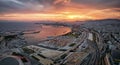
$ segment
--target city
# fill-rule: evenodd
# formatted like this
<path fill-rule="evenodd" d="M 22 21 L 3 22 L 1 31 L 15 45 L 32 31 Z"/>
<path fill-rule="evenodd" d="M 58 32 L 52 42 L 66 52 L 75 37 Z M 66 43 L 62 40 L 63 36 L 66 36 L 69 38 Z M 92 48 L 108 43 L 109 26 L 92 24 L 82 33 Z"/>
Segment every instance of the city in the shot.
<path fill-rule="evenodd" d="M 27 34 L 27 33 L 21 32 L 11 32 L 1 33 L 0 40 L 1 44 L 0 45 L 0 50 L 1 50 L 0 54 L 0 58 L 2 58 L 2 60 L 0 62 L 1 64 L 5 65 L 4 62 L 6 62 L 8 58 L 8 60 L 12 60 L 14 59 L 13 63 L 19 63 L 13 65 L 92 65 L 118 65 L 120 64 L 119 59 L 120 61 L 119 55 L 120 51 L 120 32 L 107 32 L 107 29 L 106 32 L 99 30 L 92 29 L 84 27 L 82 23 L 79 27 L 79 25 L 72 24 L 70 25 L 69 23 L 69 26 L 66 23 L 66 26 L 71 27 L 71 32 L 68 33 L 63 35 L 57 36 L 49 37 L 45 40 L 41 41 L 36 45 L 26 45 L 27 42 L 25 40 L 23 36 L 23 35 Z M 36 34 L 41 32 L 37 32 L 33 31 L 33 33 L 29 33 L 30 34 Z M 53 26 L 55 25 L 49 24 L 46 25 L 51 25 Z M 44 25 L 45 25 L 47 24 L 42 24 Z M 63 24 L 59 25 L 62 26 L 62 25 Z M 17 61 L 14 60 L 16 59 Z M 39 23 L 41 24 L 43 23 Z M 37 25 L 39 25 L 38 23 Z M 65 26 L 65 24 L 63 25 Z"/>

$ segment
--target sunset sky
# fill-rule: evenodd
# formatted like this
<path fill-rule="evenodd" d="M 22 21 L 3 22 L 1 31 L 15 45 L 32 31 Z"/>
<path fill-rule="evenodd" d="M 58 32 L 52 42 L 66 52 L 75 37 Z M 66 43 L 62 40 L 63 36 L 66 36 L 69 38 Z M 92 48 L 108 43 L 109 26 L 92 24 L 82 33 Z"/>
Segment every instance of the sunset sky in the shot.
<path fill-rule="evenodd" d="M 87 20 L 104 19 L 112 18 L 116 19 L 120 19 L 120 0 L 0 0 L 0 20 L 10 20 L 25 21 L 23 20 L 32 21 L 47 20 L 60 21 L 64 20 L 66 21 L 70 21 L 83 20 Z"/>

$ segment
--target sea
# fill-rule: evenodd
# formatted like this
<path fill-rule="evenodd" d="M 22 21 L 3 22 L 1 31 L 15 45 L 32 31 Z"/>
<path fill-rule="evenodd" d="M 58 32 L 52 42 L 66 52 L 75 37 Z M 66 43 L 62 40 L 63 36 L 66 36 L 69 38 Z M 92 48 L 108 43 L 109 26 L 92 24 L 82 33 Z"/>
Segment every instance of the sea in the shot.
<path fill-rule="evenodd" d="M 26 33 L 23 35 L 25 38 L 25 39 L 28 43 L 29 44 L 37 44 L 41 41 L 47 39 L 51 37 L 54 37 L 66 34 L 70 32 L 71 32 L 71 28 L 63 26 L 58 26 L 46 25 L 42 25 L 36 24 L 33 22 L 0 22 L 0 33 L 9 32 L 18 32 L 18 31 Z"/>

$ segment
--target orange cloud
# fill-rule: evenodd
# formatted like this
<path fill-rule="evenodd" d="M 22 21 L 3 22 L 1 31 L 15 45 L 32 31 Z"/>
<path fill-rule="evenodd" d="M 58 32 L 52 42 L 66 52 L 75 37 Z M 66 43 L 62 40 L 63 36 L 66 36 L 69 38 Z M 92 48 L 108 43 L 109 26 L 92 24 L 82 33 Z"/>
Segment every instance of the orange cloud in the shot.
<path fill-rule="evenodd" d="M 71 2 L 71 0 L 55 0 L 54 3 L 55 4 L 60 4 L 58 3 L 66 4 Z"/>

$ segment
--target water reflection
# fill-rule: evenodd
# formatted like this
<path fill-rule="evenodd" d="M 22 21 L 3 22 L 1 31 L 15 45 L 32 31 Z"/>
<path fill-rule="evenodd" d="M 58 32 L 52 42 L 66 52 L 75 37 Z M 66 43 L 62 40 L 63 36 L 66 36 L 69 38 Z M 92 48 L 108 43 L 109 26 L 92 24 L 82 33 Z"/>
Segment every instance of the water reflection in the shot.
<path fill-rule="evenodd" d="M 43 25 L 41 29 L 40 27 L 40 32 L 30 34 L 26 34 L 24 35 L 26 40 L 27 40 L 28 44 L 36 44 L 41 40 L 43 40 L 47 38 L 47 37 L 56 36 L 62 35 L 67 33 L 71 32 L 71 28 L 62 26 L 47 26 Z"/>

